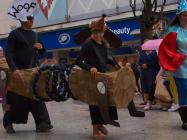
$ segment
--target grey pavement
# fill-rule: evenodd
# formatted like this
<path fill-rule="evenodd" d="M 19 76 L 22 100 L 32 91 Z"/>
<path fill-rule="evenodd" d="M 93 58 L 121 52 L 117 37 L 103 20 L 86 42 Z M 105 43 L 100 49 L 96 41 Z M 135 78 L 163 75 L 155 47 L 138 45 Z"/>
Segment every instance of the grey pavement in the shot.
<path fill-rule="evenodd" d="M 68 100 L 68 101 L 60 103 L 53 102 L 47 103 L 48 108 L 51 118 L 52 124 L 54 125 L 54 129 L 49 133 L 35 133 L 35 127 L 34 122 L 30 113 L 28 124 L 24 125 L 14 125 L 15 131 L 16 129 L 16 134 L 10 135 L 6 134 L 3 128 L 2 123 L 3 112 L 0 109 L 0 118 L 1 116 L 0 125 L 0 140 L 94 140 L 91 136 L 91 130 L 90 119 L 88 110 L 88 106 L 82 103 L 72 100 Z M 181 130 L 181 124 L 179 116 L 177 112 L 164 112 L 160 110 L 157 105 L 153 110 L 146 112 L 146 118 L 133 118 L 129 116 L 127 109 L 120 109 L 118 115 L 119 113 L 119 121 L 122 127 L 118 128 L 111 126 L 107 126 L 110 132 L 109 137 L 108 135 L 108 140 L 187 140 L 187 131 Z M 138 106 L 139 110 L 143 108 L 142 106 Z M 140 102 L 136 101 L 137 105 Z"/>

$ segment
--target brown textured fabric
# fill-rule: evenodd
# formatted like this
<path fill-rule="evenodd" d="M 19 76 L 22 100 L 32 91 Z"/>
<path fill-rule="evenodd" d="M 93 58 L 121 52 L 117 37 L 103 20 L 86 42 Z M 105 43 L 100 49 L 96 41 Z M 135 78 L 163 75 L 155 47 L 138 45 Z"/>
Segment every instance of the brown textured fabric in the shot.
<path fill-rule="evenodd" d="M 1 58 L 0 61 L 0 70 L 4 70 L 7 74 L 8 80 L 7 79 L 8 89 L 9 90 L 19 95 L 32 99 L 36 100 L 36 99 L 33 92 L 32 87 L 32 81 L 37 71 L 37 68 L 28 69 L 24 70 L 20 70 L 21 72 L 22 78 L 23 79 L 19 81 L 12 78 L 12 73 L 8 66 L 5 58 Z M 44 80 L 46 75 L 45 73 L 43 74 L 42 74 L 38 82 L 37 90 L 39 95 L 39 96 L 43 97 L 47 99 L 49 98 L 46 93 L 45 90 L 45 84 Z"/>
<path fill-rule="evenodd" d="M 165 103 L 171 103 L 172 100 L 170 95 L 169 94 L 167 90 L 164 86 L 163 84 L 163 80 L 162 77 L 159 77 L 157 80 L 156 88 L 155 92 L 155 96 L 160 102 L 161 104 L 163 101 L 163 105 Z"/>
<path fill-rule="evenodd" d="M 7 63 L 5 58 L 4 57 L 0 57 L 0 69 L 3 70 L 8 71 L 9 69 L 9 67 Z"/>
<path fill-rule="evenodd" d="M 12 78 L 10 74 L 10 79 L 8 83 L 9 89 L 11 91 L 13 91 L 19 95 L 33 99 L 36 99 L 33 92 L 32 87 L 32 82 L 36 72 L 37 72 L 37 68 L 32 68 L 34 69 L 21 70 L 22 78 L 22 80 L 18 82 L 18 81 Z M 44 98 L 48 98 L 48 97 L 45 91 L 45 81 L 44 83 L 45 78 L 45 74 L 42 74 L 40 77 L 37 86 L 38 84 L 37 89 L 39 96 Z"/>
<path fill-rule="evenodd" d="M 131 69 L 125 68 L 120 69 L 114 72 L 104 73 L 99 73 L 95 78 L 91 76 L 90 72 L 83 70 L 79 67 L 75 67 L 72 71 L 69 78 L 69 85 L 72 92 L 75 97 L 84 102 L 90 105 L 98 105 L 97 88 L 97 83 L 101 81 L 105 83 L 105 85 L 107 85 L 107 90 L 109 105 L 112 106 L 120 108 L 127 107 L 129 103 L 133 99 L 135 92 L 135 87 L 136 87 L 134 74 L 133 73 Z M 108 80 L 113 81 L 109 84 L 107 84 Z"/>

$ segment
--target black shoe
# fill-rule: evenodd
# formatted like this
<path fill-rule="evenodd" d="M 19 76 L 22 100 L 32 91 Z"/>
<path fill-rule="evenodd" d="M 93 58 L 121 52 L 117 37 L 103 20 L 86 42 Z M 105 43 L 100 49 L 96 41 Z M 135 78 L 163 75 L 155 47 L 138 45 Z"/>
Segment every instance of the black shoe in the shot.
<path fill-rule="evenodd" d="M 130 114 L 132 117 L 145 117 L 145 112 L 141 111 L 135 111 L 134 113 Z"/>
<path fill-rule="evenodd" d="M 15 131 L 13 127 L 13 125 L 8 125 L 3 127 L 5 128 L 5 129 L 8 134 L 12 134 L 16 132 Z"/>
<path fill-rule="evenodd" d="M 187 130 L 187 123 L 183 123 L 182 125 L 182 129 Z"/>
<path fill-rule="evenodd" d="M 42 123 L 40 124 L 36 127 L 36 132 L 49 132 L 51 128 L 52 130 L 53 126 L 51 124 L 43 123 Z"/>
<path fill-rule="evenodd" d="M 145 113 L 141 111 L 138 111 L 135 106 L 133 99 L 129 104 L 128 107 L 129 112 L 130 116 L 135 117 L 145 117 Z"/>

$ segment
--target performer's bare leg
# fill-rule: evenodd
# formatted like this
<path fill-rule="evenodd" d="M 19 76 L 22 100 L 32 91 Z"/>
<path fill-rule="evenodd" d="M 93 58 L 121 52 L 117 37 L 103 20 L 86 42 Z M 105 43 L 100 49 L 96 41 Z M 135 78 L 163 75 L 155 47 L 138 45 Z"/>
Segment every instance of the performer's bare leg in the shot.
<path fill-rule="evenodd" d="M 98 125 L 98 128 L 101 133 L 107 136 L 108 135 L 108 131 L 106 127 L 103 125 Z"/>
<path fill-rule="evenodd" d="M 105 140 L 106 139 L 106 135 L 105 135 L 99 130 L 99 126 L 101 126 L 103 125 L 93 125 L 93 137 L 98 140 Z M 107 133 L 108 135 L 108 130 Z M 105 126 L 103 126 L 103 127 L 104 127 Z M 105 129 L 106 129 L 106 128 L 105 127 Z"/>

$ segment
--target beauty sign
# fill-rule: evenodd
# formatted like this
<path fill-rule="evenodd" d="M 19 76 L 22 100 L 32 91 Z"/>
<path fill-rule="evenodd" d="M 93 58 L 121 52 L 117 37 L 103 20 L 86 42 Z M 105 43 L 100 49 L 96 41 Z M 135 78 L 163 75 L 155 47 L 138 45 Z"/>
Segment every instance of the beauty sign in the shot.
<path fill-rule="evenodd" d="M 26 17 L 31 15 L 35 15 L 36 14 L 38 10 L 38 6 L 36 1 L 34 0 L 13 0 L 15 1 L 11 2 L 8 8 L 8 15 L 12 17 L 13 18 L 18 19 L 22 19 L 20 18 Z"/>

